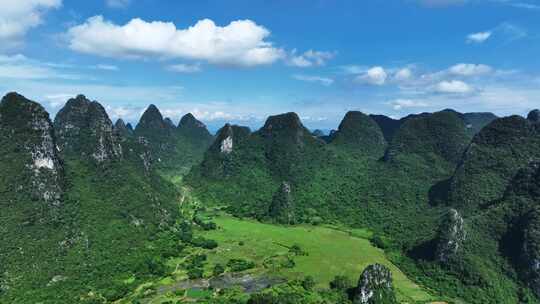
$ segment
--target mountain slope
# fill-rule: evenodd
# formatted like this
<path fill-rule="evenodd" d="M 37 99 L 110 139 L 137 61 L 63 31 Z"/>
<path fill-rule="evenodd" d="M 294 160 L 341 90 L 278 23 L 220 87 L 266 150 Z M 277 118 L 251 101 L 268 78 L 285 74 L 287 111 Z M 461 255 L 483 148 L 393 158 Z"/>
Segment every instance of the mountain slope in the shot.
<path fill-rule="evenodd" d="M 474 210 L 478 207 L 484 207 L 492 201 L 501 197 L 511 179 L 519 169 L 525 166 L 531 161 L 540 158 L 540 125 L 518 116 L 511 116 L 495 120 L 476 135 L 465 153 L 464 158 L 456 171 L 449 184 L 448 202 L 452 205 L 464 210 Z"/>
<path fill-rule="evenodd" d="M 143 114 L 134 132 L 135 136 L 139 142 L 144 142 L 148 149 L 148 158 L 152 159 L 156 168 L 160 169 L 163 174 L 171 176 L 185 174 L 192 166 L 201 162 L 203 154 L 213 141 L 213 137 L 208 131 L 205 125 L 199 121 L 191 114 L 187 114 L 182 118 L 178 127 L 175 126 L 169 118 L 164 119 L 159 110 L 156 106 L 150 105 Z"/>
<path fill-rule="evenodd" d="M 386 146 L 386 140 L 378 124 L 369 116 L 357 111 L 351 111 L 346 114 L 339 127 L 338 131 L 332 135 L 331 144 L 345 147 L 356 153 L 362 153 L 369 156 L 376 157 L 382 157 Z"/>
<path fill-rule="evenodd" d="M 457 112 L 446 110 L 440 112 L 436 112 L 432 114 L 426 113 L 408 118 L 403 122 L 399 129 L 395 134 L 385 156 L 386 161 L 398 163 L 408 163 L 415 166 L 417 162 L 429 164 L 431 166 L 440 166 L 446 170 L 451 169 L 460 159 L 463 152 L 466 148 L 470 141 L 465 124 Z"/>
<path fill-rule="evenodd" d="M 138 157 L 131 157 L 131 152 L 121 153 L 109 118 L 97 102 L 91 102 L 81 96 L 68 102 L 56 118 L 54 130 L 45 109 L 17 94 L 8 94 L 0 105 L 0 137 L 3 160 L 0 175 L 2 196 L 0 222 L 2 269 L 0 303 L 62 303 L 112 301 L 122 296 L 140 280 L 162 274 L 163 266 L 162 254 L 165 249 L 160 244 L 163 235 L 168 234 L 178 218 L 176 202 L 178 194 L 172 185 L 151 171 L 146 173 Z M 58 144 L 63 153 L 56 152 L 56 130 L 59 134 Z M 130 284 L 121 283 L 129 277 L 134 277 L 136 281 Z M 178 238 L 168 245 L 175 246 Z M 18 186 L 22 182 L 30 188 Z"/>

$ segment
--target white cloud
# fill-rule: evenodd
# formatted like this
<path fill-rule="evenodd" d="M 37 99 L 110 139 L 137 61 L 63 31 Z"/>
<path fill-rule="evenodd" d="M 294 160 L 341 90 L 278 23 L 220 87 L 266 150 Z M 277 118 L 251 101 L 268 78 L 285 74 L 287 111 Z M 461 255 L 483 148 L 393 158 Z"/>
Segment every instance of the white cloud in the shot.
<path fill-rule="evenodd" d="M 412 79 L 413 77 L 413 73 L 411 69 L 409 68 L 401 68 L 403 69 L 399 69 L 393 76 L 394 79 L 399 82 L 406 82 Z"/>
<path fill-rule="evenodd" d="M 318 76 L 298 75 L 293 75 L 293 78 L 297 80 L 308 82 L 312 82 L 321 84 L 325 86 L 329 86 L 333 84 L 334 80 L 330 78 L 322 77 Z"/>
<path fill-rule="evenodd" d="M 411 108 L 418 108 L 430 106 L 428 104 L 423 101 L 408 99 L 397 99 L 395 100 L 390 102 L 390 103 L 395 111 L 400 110 Z"/>
<path fill-rule="evenodd" d="M 265 41 L 271 33 L 265 27 L 261 26 L 250 20 L 233 21 L 228 25 L 222 27 L 216 25 L 211 19 L 205 19 L 186 29 L 177 29 L 174 23 L 157 21 L 149 22 L 136 18 L 124 25 L 118 25 L 106 20 L 101 16 L 96 16 L 88 19 L 85 23 L 72 27 L 68 31 L 69 47 L 75 51 L 102 56 L 120 58 L 142 58 L 147 57 L 170 58 L 179 58 L 204 61 L 214 64 L 249 67 L 253 66 L 270 64 L 284 57 L 284 51 L 273 46 L 271 42 Z"/>
<path fill-rule="evenodd" d="M 474 91 L 472 87 L 466 83 L 462 81 L 458 80 L 453 80 L 449 81 L 442 81 L 435 85 L 435 91 L 439 93 L 458 94 L 464 94 L 471 93 Z"/>
<path fill-rule="evenodd" d="M 25 35 L 31 29 L 43 23 L 43 15 L 47 10 L 58 8 L 62 5 L 62 0 L 3 0 L 0 3 L 0 41 L 2 41 L 0 47 L 5 49 L 14 47 L 20 44 Z"/>
<path fill-rule="evenodd" d="M 356 77 L 355 80 L 356 82 L 365 84 L 376 85 L 380 86 L 385 84 L 387 79 L 388 75 L 384 68 L 379 66 L 377 66 L 369 69 L 364 73 Z"/>
<path fill-rule="evenodd" d="M 296 55 L 297 50 L 293 50 L 291 55 L 288 60 L 288 64 L 292 66 L 301 67 L 324 66 L 328 60 L 330 60 L 334 58 L 336 54 L 335 52 L 329 52 L 309 50 L 300 55 Z"/>
<path fill-rule="evenodd" d="M 453 66 L 448 69 L 449 73 L 453 75 L 464 76 L 476 76 L 489 74 L 493 72 L 493 68 L 487 65 L 481 64 L 460 63 Z"/>
<path fill-rule="evenodd" d="M 492 32 L 490 31 L 485 31 L 487 32 L 482 32 L 472 33 L 468 35 L 466 40 L 468 44 L 469 43 L 473 43 L 478 44 L 482 43 L 486 41 L 492 36 Z"/>
<path fill-rule="evenodd" d="M 491 40 L 496 39 L 500 42 L 507 43 L 505 44 L 521 39 L 526 38 L 528 35 L 527 31 L 519 26 L 508 22 L 503 22 L 497 26 L 487 31 L 469 34 L 466 38 L 466 42 L 472 44 L 479 44 L 483 43 L 489 39 Z"/>
<path fill-rule="evenodd" d="M 200 64 L 177 64 L 175 65 L 171 65 L 167 67 L 167 70 L 174 72 L 181 73 L 197 73 L 202 71 Z"/>
<path fill-rule="evenodd" d="M 49 64 L 39 62 L 26 57 L 20 54 L 10 56 L 0 55 L 0 79 L 52 79 L 50 78 L 59 79 L 68 79 L 73 80 L 85 78 L 85 76 L 71 73 L 65 73 L 53 67 Z"/>
<path fill-rule="evenodd" d="M 106 4 L 108 7 L 115 8 L 124 8 L 128 6 L 131 2 L 131 0 L 106 0 Z"/>

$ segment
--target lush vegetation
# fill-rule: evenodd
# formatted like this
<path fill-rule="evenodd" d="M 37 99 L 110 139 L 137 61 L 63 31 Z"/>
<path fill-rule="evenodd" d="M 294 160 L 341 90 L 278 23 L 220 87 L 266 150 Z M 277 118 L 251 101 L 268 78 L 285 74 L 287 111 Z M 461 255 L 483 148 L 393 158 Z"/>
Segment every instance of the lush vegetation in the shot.
<path fill-rule="evenodd" d="M 539 161 L 540 127 L 536 120 L 516 116 L 494 120 L 493 115 L 482 113 L 461 114 L 451 110 L 410 116 L 400 120 L 349 112 L 337 131 L 323 140 L 306 129 L 294 112 L 270 117 L 261 129 L 252 133 L 248 128 L 226 125 L 215 138 L 191 115 L 186 115 L 177 127 L 151 105 L 134 131 L 119 121 L 114 128 L 102 106 L 81 96 L 69 101 L 52 124 L 44 108 L 13 93 L 0 103 L 0 230 L 0 302 L 31 303 L 173 303 L 192 300 L 204 303 L 349 303 L 358 299 L 356 281 L 367 265 L 380 264 L 390 268 L 398 302 L 422 302 L 437 300 L 460 303 L 539 303 L 540 273 L 536 267 L 540 258 L 540 178 Z M 393 302 L 393 291 L 382 292 Z"/>
<path fill-rule="evenodd" d="M 376 233 L 375 243 L 386 251 L 391 260 L 405 270 L 414 280 L 432 288 L 443 295 L 475 303 L 513 303 L 524 298 L 534 303 L 528 281 L 518 274 L 524 271 L 507 261 L 510 255 L 499 249 L 501 237 L 513 233 L 506 228 L 497 233 L 500 217 L 469 217 L 467 208 L 463 208 L 464 200 L 454 200 L 455 192 L 473 195 L 487 191 L 503 194 L 511 176 L 528 161 L 537 158 L 538 136 L 534 125 L 522 118 L 514 124 L 509 118 L 495 120 L 472 139 L 471 127 L 485 124 L 493 119 L 492 115 L 464 115 L 448 110 L 436 113 L 412 116 L 402 120 L 395 132 L 387 125 L 386 137 L 390 139 L 384 159 L 350 152 L 350 146 L 344 147 L 338 130 L 332 137 L 341 139 L 321 145 L 296 125 L 294 117 L 270 118 L 267 122 L 276 133 L 265 128 L 242 138 L 228 155 L 207 154 L 203 164 L 221 164 L 227 162 L 228 174 L 219 176 L 204 175 L 209 166 L 195 167 L 186 180 L 201 200 L 217 206 L 227 205 L 233 214 L 267 221 L 266 212 L 273 203 L 283 181 L 290 183 L 296 223 L 337 223 L 352 227 L 368 227 Z M 454 264 L 436 262 L 435 252 L 439 243 L 445 241 L 438 232 L 448 205 L 458 207 L 465 215 L 466 242 Z M 507 170 L 503 178 L 492 179 L 491 170 Z M 283 158 L 276 158 L 274 145 L 287 150 L 278 152 Z M 479 172 L 483 177 L 475 176 L 473 172 Z M 393 122 L 377 118 L 387 124 Z M 523 246 L 519 241 L 513 246 Z M 478 208 L 478 199 L 473 207 Z"/>

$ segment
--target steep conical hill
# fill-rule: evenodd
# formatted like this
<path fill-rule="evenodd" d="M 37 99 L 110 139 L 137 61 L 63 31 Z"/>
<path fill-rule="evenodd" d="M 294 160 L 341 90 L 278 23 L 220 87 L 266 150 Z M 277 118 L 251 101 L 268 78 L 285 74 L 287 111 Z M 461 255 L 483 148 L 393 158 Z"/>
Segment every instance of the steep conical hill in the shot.
<path fill-rule="evenodd" d="M 70 99 L 66 104 L 58 113 L 55 119 L 54 126 L 59 148 L 61 153 L 65 157 L 77 156 L 82 155 L 97 162 L 102 162 L 119 158 L 122 152 L 113 135 L 113 125 L 105 110 L 98 102 L 88 100 L 84 95 L 80 95 L 75 98 Z"/>
<path fill-rule="evenodd" d="M 442 162 L 446 162 L 448 167 L 455 164 L 460 160 L 463 152 L 466 148 L 470 141 L 470 136 L 467 132 L 466 125 L 457 112 L 451 111 L 442 111 L 431 114 L 427 113 L 407 118 L 396 133 L 386 153 L 385 159 L 388 161 L 397 161 L 410 159 L 410 157 L 422 159 L 430 163 L 435 164 Z"/>
<path fill-rule="evenodd" d="M 501 197 L 511 179 L 520 168 L 526 166 L 529 162 L 540 158 L 540 128 L 530 121 L 519 116 L 511 116 L 495 120 L 476 135 L 465 153 L 464 157 L 451 180 L 449 186 L 449 193 L 448 202 L 454 206 L 468 210 L 474 210 L 479 206 L 483 206 Z"/>
<path fill-rule="evenodd" d="M 357 111 L 351 111 L 346 114 L 339 127 L 338 131 L 333 134 L 331 142 L 334 145 L 347 148 L 354 152 L 361 153 L 367 156 L 380 157 L 383 155 L 386 147 L 386 141 L 382 132 L 378 124 L 369 116 Z"/>

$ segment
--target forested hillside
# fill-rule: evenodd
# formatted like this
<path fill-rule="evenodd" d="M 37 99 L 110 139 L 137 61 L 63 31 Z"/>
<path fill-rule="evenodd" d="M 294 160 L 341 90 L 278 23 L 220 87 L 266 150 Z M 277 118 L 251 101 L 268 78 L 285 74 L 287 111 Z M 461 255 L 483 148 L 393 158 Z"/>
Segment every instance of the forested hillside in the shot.
<path fill-rule="evenodd" d="M 346 113 L 338 129 L 326 137 L 307 129 L 295 112 L 270 116 L 259 130 L 227 124 L 214 136 L 191 114 L 184 115 L 177 126 L 151 104 L 134 128 L 120 119 L 113 124 L 103 106 L 81 95 L 69 100 L 52 121 L 41 105 L 13 92 L 4 97 L 0 105 L 0 236 L 0 303 L 178 303 L 189 300 L 204 303 L 428 303 L 439 300 L 451 303 L 540 303 L 540 230 L 540 122 L 538 111 L 532 111 L 527 118 L 516 116 L 497 118 L 491 113 L 461 113 L 451 110 L 407 116 L 399 120 L 354 111 Z M 333 258 L 344 265 L 340 268 L 332 265 Z"/>

